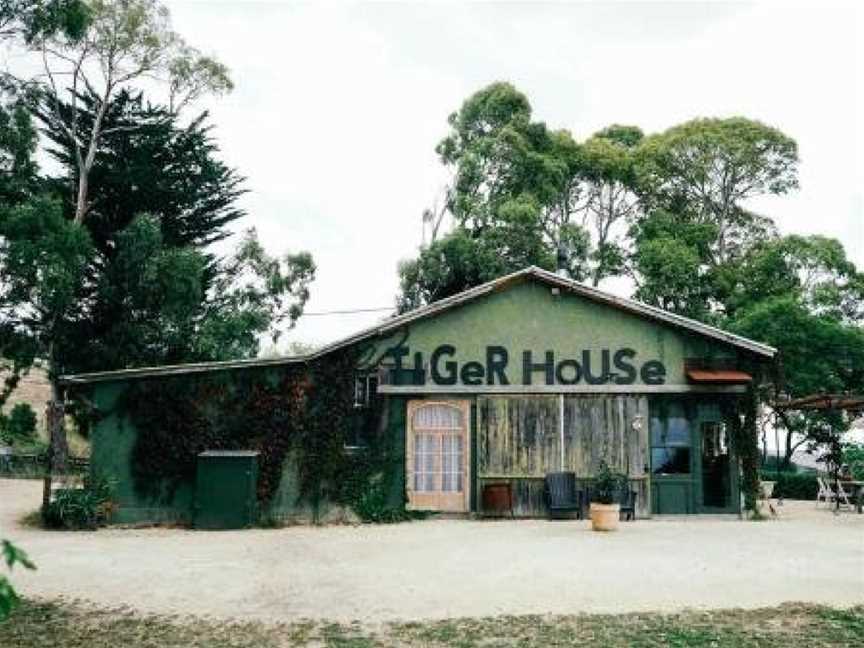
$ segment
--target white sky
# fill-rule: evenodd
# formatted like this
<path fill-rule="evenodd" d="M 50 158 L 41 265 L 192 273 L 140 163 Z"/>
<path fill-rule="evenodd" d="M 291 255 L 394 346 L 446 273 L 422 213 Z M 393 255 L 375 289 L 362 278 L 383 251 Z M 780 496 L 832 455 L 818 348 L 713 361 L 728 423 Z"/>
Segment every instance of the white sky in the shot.
<path fill-rule="evenodd" d="M 447 131 L 446 117 L 470 94 L 494 80 L 508 80 L 528 95 L 537 117 L 553 128 L 567 128 L 580 140 L 610 123 L 630 123 L 652 133 L 694 117 L 744 115 L 778 127 L 799 142 L 801 190 L 790 196 L 760 201 L 754 207 L 774 218 L 784 232 L 819 233 L 841 238 L 858 266 L 864 266 L 864 118 L 864 45 L 864 15 L 851 4 L 541 4 L 313 4 L 178 0 L 170 3 L 176 29 L 193 45 L 216 55 L 231 68 L 237 90 L 227 98 L 209 102 L 224 158 L 248 178 L 249 193 L 242 201 L 250 216 L 239 227 L 255 226 L 270 251 L 311 250 L 319 267 L 308 312 L 393 305 L 397 287 L 396 262 L 414 254 L 421 238 L 421 211 L 435 200 L 447 176 L 433 149 Z M 374 323 L 382 314 L 303 318 L 282 341 L 327 342 Z"/>

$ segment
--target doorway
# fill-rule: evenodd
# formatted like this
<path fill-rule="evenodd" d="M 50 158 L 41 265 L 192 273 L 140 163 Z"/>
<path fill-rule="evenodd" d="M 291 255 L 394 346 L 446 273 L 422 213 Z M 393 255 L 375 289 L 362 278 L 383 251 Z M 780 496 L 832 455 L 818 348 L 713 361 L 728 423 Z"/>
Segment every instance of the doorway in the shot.
<path fill-rule="evenodd" d="M 470 419 L 470 401 L 409 401 L 407 411 L 406 458 L 406 487 L 409 510 L 452 512 L 468 512 L 470 499 L 470 446 L 468 434 Z"/>
<path fill-rule="evenodd" d="M 656 514 L 716 513 L 733 513 L 738 511 L 738 485 L 737 462 L 730 432 L 722 417 L 718 403 L 681 397 L 654 399 L 651 404 L 650 431 L 652 486 L 652 512 Z"/>
<path fill-rule="evenodd" d="M 691 419 L 683 403 L 678 402 L 661 401 L 652 403 L 650 423 L 652 490 L 652 512 L 656 514 L 684 514 L 694 512 L 694 491 L 693 431 Z"/>
<path fill-rule="evenodd" d="M 734 512 L 733 492 L 734 478 L 731 446 L 728 427 L 725 423 L 717 420 L 702 420 L 699 425 L 700 429 L 699 441 L 701 446 L 701 511 L 706 512 Z"/>

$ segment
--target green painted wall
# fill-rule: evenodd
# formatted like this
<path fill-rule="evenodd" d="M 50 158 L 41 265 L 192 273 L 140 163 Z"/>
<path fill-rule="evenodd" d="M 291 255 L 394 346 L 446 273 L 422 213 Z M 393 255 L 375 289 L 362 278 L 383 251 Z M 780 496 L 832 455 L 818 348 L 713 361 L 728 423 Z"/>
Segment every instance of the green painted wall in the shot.
<path fill-rule="evenodd" d="M 96 383 L 93 387 L 93 402 L 104 415 L 95 425 L 91 437 L 91 471 L 112 481 L 118 509 L 112 521 L 119 524 L 192 522 L 194 513 L 194 481 L 185 482 L 172 489 L 166 484 L 153 485 L 156 496 L 143 495 L 136 487 L 132 472 L 132 460 L 137 431 L 133 423 L 118 406 L 118 401 L 129 385 L 126 381 Z M 352 515 L 345 508 L 328 502 L 321 503 L 317 511 L 300 496 L 296 456 L 290 453 L 285 460 L 279 485 L 267 507 L 261 511 L 262 517 L 288 522 L 300 522 L 314 519 L 329 520 L 341 520 Z M 380 476 L 390 506 L 397 506 L 404 502 L 405 484 L 405 398 L 396 396 L 385 400 L 386 415 L 377 434 L 386 436 L 397 450 L 392 471 Z M 272 368 L 266 368 L 259 371 L 272 372 Z"/>
<path fill-rule="evenodd" d="M 119 507 L 113 521 L 123 524 L 174 522 L 190 522 L 192 518 L 193 493 L 194 487 L 192 483 L 184 484 L 175 489 L 171 489 L 165 484 L 153 486 L 162 493 L 155 497 L 144 497 L 136 490 L 132 474 L 132 454 L 137 432 L 133 424 L 117 407 L 117 403 L 127 386 L 126 382 L 98 383 L 94 389 L 93 399 L 96 406 L 105 416 L 94 426 L 91 435 L 91 470 L 93 474 L 105 477 L 112 482 L 116 501 Z"/>
<path fill-rule="evenodd" d="M 427 365 L 433 352 L 440 344 L 450 344 L 457 348 L 454 358 L 460 365 L 468 361 L 486 362 L 486 346 L 498 345 L 509 349 L 509 360 L 506 374 L 511 385 L 522 384 L 522 352 L 531 350 L 533 362 L 543 362 L 546 350 L 554 350 L 556 362 L 566 358 L 581 360 L 582 350 L 592 350 L 593 373 L 599 373 L 600 350 L 629 347 L 638 352 L 634 362 L 637 367 L 649 360 L 660 360 L 666 366 L 666 384 L 685 384 L 684 359 L 692 357 L 736 357 L 736 349 L 719 341 L 696 335 L 664 323 L 660 323 L 572 294 L 553 295 L 549 285 L 535 282 L 525 282 L 486 296 L 433 317 L 411 324 L 405 338 L 405 330 L 391 335 L 375 344 L 375 358 L 399 343 L 408 347 L 411 354 L 402 362 L 410 366 L 414 352 L 421 351 Z M 533 372 L 531 384 L 543 384 L 543 372 Z M 636 385 L 643 382 L 637 371 Z"/>

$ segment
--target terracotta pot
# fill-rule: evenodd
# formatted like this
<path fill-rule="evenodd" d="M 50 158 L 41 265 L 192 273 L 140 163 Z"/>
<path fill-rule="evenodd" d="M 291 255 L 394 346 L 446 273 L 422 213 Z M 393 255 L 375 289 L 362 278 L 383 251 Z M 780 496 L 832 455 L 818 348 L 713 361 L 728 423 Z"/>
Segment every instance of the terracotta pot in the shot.
<path fill-rule="evenodd" d="M 590 514 L 592 522 L 592 528 L 596 531 L 615 531 L 618 529 L 620 516 L 620 503 L 609 504 L 591 503 L 590 508 Z"/>

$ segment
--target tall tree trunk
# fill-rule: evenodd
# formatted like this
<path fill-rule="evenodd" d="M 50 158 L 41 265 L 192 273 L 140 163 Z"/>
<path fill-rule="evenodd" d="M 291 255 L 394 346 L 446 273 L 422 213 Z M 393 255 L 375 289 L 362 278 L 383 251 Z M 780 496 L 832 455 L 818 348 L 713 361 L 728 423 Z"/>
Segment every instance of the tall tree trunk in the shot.
<path fill-rule="evenodd" d="M 786 443 L 784 451 L 784 457 L 783 464 L 784 468 L 788 470 L 790 467 L 792 462 L 791 462 L 795 447 L 793 447 L 793 437 L 794 433 L 787 428 L 786 437 Z"/>
<path fill-rule="evenodd" d="M 74 220 L 76 224 L 82 224 L 87 212 L 87 205 L 89 186 L 89 171 L 82 166 L 79 169 L 79 175 L 76 200 L 76 208 Z"/>
<path fill-rule="evenodd" d="M 86 154 L 83 160 L 78 162 L 79 177 L 76 204 L 75 220 L 76 224 L 82 224 L 89 209 L 88 199 L 89 195 L 89 175 L 93 167 L 99 143 L 102 133 L 104 120 L 113 89 L 113 82 L 109 79 L 106 88 L 92 126 Z"/>
<path fill-rule="evenodd" d="M 54 474 L 67 472 L 68 446 L 65 427 L 65 406 L 63 393 L 58 382 L 59 372 L 54 352 L 54 342 L 49 345 L 49 376 L 51 387 L 51 399 L 46 405 L 46 423 L 48 435 L 48 445 L 45 474 L 43 481 L 43 514 L 50 502 L 51 491 Z"/>

